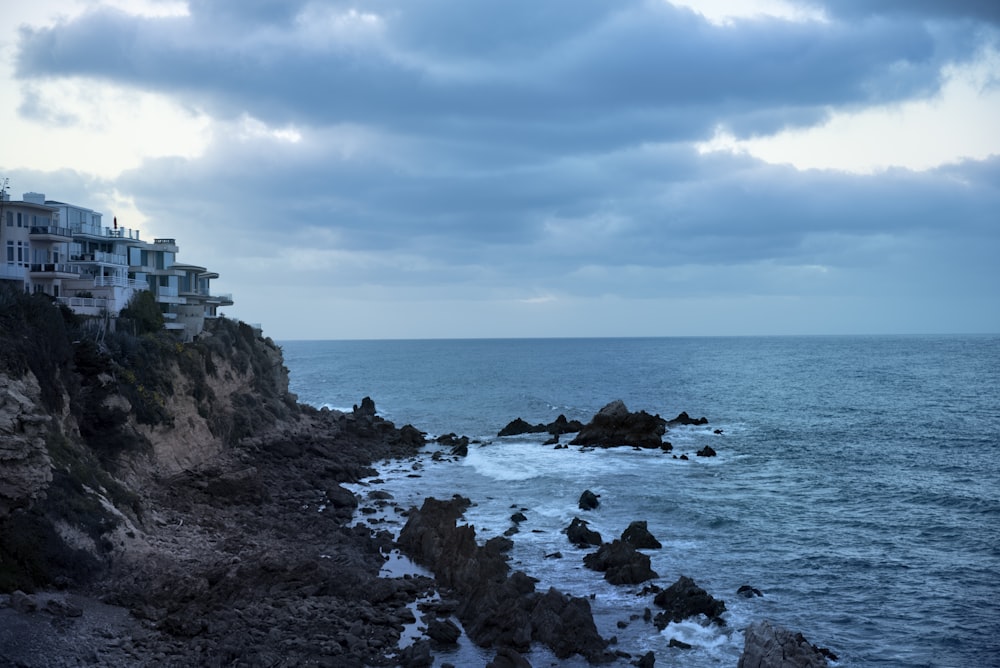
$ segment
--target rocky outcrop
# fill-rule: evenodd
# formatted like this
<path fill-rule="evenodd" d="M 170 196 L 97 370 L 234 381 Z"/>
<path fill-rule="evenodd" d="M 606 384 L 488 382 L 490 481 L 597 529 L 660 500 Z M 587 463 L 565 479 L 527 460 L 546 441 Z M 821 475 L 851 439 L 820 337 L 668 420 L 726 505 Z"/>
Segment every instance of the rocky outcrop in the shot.
<path fill-rule="evenodd" d="M 675 583 L 655 596 L 653 603 L 664 610 L 654 617 L 654 623 L 661 631 L 671 622 L 678 622 L 688 618 L 702 614 L 715 623 L 724 625 L 721 615 L 726 609 L 724 602 L 714 598 L 687 576 L 681 576 Z"/>
<path fill-rule="evenodd" d="M 569 526 L 564 530 L 570 543 L 578 547 L 595 546 L 600 546 L 602 543 L 601 535 L 596 531 L 590 529 L 587 522 L 578 518 L 574 517 Z"/>
<path fill-rule="evenodd" d="M 578 502 L 578 507 L 582 510 L 592 510 L 597 509 L 600 503 L 599 498 L 600 495 L 596 494 L 590 490 L 585 490 L 581 495 Z"/>
<path fill-rule="evenodd" d="M 687 426 L 699 426 L 708 424 L 708 421 L 706 417 L 694 418 L 690 417 L 687 412 L 681 412 L 678 416 L 668 422 L 667 425 L 672 426 L 682 425 Z"/>
<path fill-rule="evenodd" d="M 794 633 L 782 627 L 772 624 L 766 620 L 753 622 L 746 630 L 744 648 L 738 663 L 738 668 L 824 668 L 829 666 L 828 658 L 836 660 L 830 651 L 813 645 L 807 641 L 801 633 Z"/>
<path fill-rule="evenodd" d="M 621 536 L 621 540 L 626 543 L 637 549 L 661 549 L 662 545 L 648 530 L 646 521 L 633 521 Z"/>
<path fill-rule="evenodd" d="M 619 585 L 636 584 L 660 577 L 651 569 L 649 556 L 637 551 L 633 546 L 626 542 L 619 540 L 614 540 L 611 544 L 605 543 L 595 552 L 584 556 L 583 562 L 586 567 L 604 573 L 605 579 L 612 584 Z"/>
<path fill-rule="evenodd" d="M 460 601 L 457 614 L 471 640 L 482 647 L 508 648 L 517 652 L 529 652 L 531 642 L 540 642 L 550 647 L 558 658 L 566 658 L 578 653 L 592 662 L 610 661 L 614 657 L 605 650 L 607 643 L 597 632 L 587 599 L 567 596 L 553 589 L 543 594 L 535 590 L 536 580 L 521 572 L 510 573 L 505 553 L 512 545 L 508 539 L 500 537 L 490 539 L 482 546 L 477 545 L 474 527 L 458 524 L 458 520 L 470 503 L 468 499 L 457 497 L 447 501 L 427 498 L 420 509 L 412 508 L 397 543 L 414 561 L 431 569 L 439 585 L 453 590 Z"/>
<path fill-rule="evenodd" d="M 644 411 L 630 412 L 622 400 L 616 400 L 603 407 L 580 431 L 570 444 L 605 447 L 630 446 L 644 448 L 669 450 L 670 446 L 661 439 L 666 431 L 666 421 L 657 415 L 650 415 Z"/>
<path fill-rule="evenodd" d="M 555 437 L 563 434 L 579 432 L 583 427 L 582 423 L 577 420 L 570 421 L 563 415 L 559 415 L 554 421 L 547 424 L 531 424 L 519 417 L 509 423 L 498 433 L 498 437 L 502 437 L 532 433 L 548 433 Z"/>
<path fill-rule="evenodd" d="M 370 475 L 373 460 L 411 456 L 425 441 L 422 433 L 408 425 L 400 428 L 380 418 L 368 397 L 349 413 L 299 406 L 289 391 L 279 348 L 248 326 L 222 319 L 212 321 L 198 341 L 182 344 L 163 336 L 105 332 L 98 337 L 43 298 L 0 294 L 0 592 L 59 587 L 76 605 L 54 618 L 57 603 L 32 613 L 25 597 L 14 597 L 15 607 L 0 608 L 0 630 L 16 629 L 16 635 L 0 635 L 0 664 L 25 665 L 389 665 L 402 661 L 393 652 L 404 624 L 414 620 L 407 606 L 434 586 L 431 578 L 379 578 L 392 536 L 348 526 L 358 500 L 342 484 Z"/>

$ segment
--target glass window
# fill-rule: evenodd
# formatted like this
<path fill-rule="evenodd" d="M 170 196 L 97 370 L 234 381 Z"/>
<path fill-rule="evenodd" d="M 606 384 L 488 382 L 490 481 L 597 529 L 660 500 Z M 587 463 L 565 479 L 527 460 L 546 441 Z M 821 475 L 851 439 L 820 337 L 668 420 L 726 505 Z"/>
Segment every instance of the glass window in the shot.
<path fill-rule="evenodd" d="M 6 222 L 7 226 L 13 226 L 14 216 L 13 217 L 13 212 L 9 211 L 7 212 L 6 213 Z"/>

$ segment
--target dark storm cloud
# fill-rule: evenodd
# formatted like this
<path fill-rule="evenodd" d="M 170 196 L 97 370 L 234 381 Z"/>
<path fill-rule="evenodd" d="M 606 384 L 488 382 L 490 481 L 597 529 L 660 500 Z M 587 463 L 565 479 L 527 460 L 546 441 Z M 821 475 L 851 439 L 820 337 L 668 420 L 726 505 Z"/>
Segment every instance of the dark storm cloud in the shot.
<path fill-rule="evenodd" d="M 815 121 L 829 105 L 901 99 L 935 90 L 941 61 L 932 34 L 918 21 L 892 22 L 876 19 L 834 25 L 761 20 L 742 22 L 738 28 L 712 25 L 692 12 L 663 3 L 565 3 L 470 3 L 438 2 L 380 2 L 367 5 L 380 16 L 371 26 L 346 3 L 193 3 L 190 17 L 139 18 L 106 8 L 51 28 L 22 30 L 19 60 L 20 77 L 89 76 L 167 92 L 221 115 L 236 116 L 245 112 L 272 123 L 367 123 L 434 135 L 537 146 L 546 143 L 603 149 L 615 143 L 702 137 L 720 122 L 745 133 L 769 132 L 791 124 Z"/>

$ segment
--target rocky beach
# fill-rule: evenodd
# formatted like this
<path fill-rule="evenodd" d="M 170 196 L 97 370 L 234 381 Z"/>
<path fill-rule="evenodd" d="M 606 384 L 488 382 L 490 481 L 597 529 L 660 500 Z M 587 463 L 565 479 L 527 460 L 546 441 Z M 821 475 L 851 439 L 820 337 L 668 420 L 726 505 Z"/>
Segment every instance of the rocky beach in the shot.
<path fill-rule="evenodd" d="M 290 391 L 280 348 L 247 325 L 219 318 L 192 344 L 178 344 L 159 334 L 134 335 L 93 330 L 42 298 L 6 295 L 0 331 L 4 343 L 0 386 L 0 664 L 16 666 L 326 666 L 433 665 L 435 648 L 452 644 L 463 634 L 493 655 L 492 666 L 530 666 L 532 644 L 543 644 L 558 658 L 579 657 L 591 663 L 653 666 L 657 657 L 620 647 L 597 632 L 587 598 L 536 589 L 536 578 L 512 568 L 506 555 L 512 539 L 500 536 L 483 541 L 461 520 L 469 498 L 427 499 L 420 508 L 393 508 L 407 522 L 398 535 L 358 520 L 369 498 L 391 507 L 391 499 L 379 498 L 377 484 L 364 498 L 345 486 L 375 475 L 375 462 L 427 458 L 424 433 L 380 418 L 373 400 L 364 396 L 350 412 L 300 405 Z M 669 422 L 613 401 L 587 425 L 540 425 L 554 436 L 579 432 L 574 443 L 592 446 L 622 445 L 670 451 L 663 437 Z M 568 532 L 596 550 L 587 565 L 597 577 L 634 585 L 650 578 L 646 550 L 657 541 L 638 522 L 610 543 L 587 534 L 584 521 Z M 763 622 L 747 631 L 746 667 L 826 665 L 826 656 L 800 636 Z M 669 588 L 648 590 L 657 607 L 653 624 L 700 615 L 719 624 L 724 604 L 683 578 Z M 401 551 L 434 575 L 387 576 L 382 566 L 393 551 Z M 461 457 L 468 441 L 452 436 L 450 457 Z M 400 636 L 407 627 L 418 630 L 401 648 Z"/>

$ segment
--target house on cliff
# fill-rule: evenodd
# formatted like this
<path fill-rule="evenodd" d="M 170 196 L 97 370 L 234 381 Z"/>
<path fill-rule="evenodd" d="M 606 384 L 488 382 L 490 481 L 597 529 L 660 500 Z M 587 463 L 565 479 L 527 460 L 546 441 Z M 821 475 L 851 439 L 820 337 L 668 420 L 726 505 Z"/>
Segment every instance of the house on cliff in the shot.
<path fill-rule="evenodd" d="M 117 315 L 138 290 L 148 290 L 153 294 L 164 316 L 165 327 L 183 340 L 190 340 L 203 330 L 205 318 L 218 317 L 217 308 L 234 304 L 231 295 L 212 295 L 211 281 L 220 275 L 201 266 L 177 263 L 178 246 L 174 238 L 159 238 L 149 242 L 142 240 L 138 231 L 104 223 L 102 214 L 85 207 L 45 198 L 42 193 L 25 193 L 21 201 L 11 201 L 5 190 L 0 192 L 0 244 L 3 260 L 0 264 L 0 280 L 20 285 L 25 292 L 44 293 L 82 315 Z"/>

